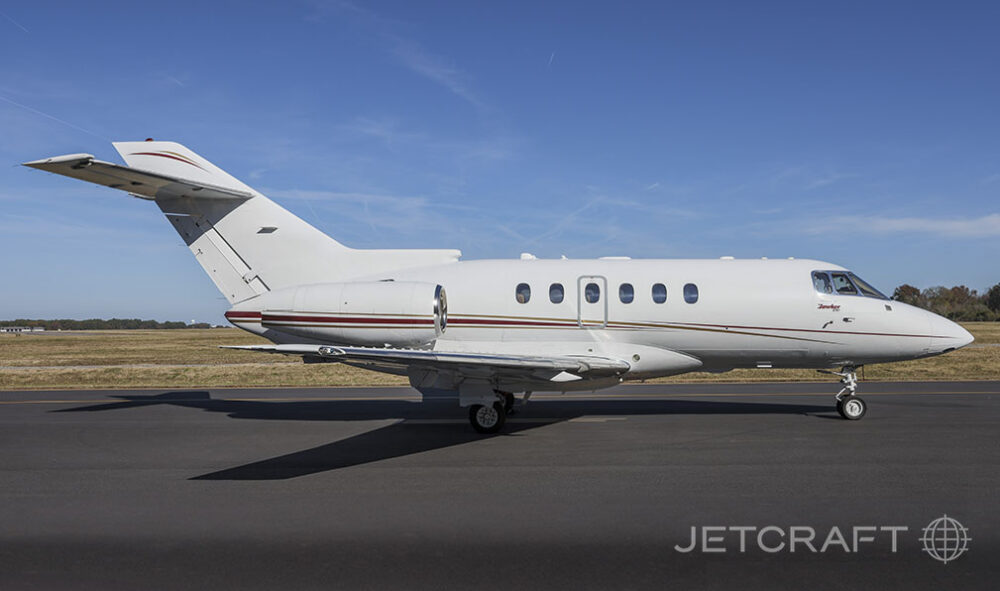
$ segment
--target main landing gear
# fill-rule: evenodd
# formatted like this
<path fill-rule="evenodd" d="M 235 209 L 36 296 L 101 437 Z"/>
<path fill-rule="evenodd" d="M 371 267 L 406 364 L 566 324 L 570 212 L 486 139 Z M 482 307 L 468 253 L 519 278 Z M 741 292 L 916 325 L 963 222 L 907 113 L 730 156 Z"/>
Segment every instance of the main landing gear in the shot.
<path fill-rule="evenodd" d="M 509 392 L 495 390 L 497 400 L 490 405 L 478 404 L 471 405 L 469 409 L 469 419 L 472 426 L 477 432 L 485 434 L 493 434 L 499 432 L 503 426 L 508 415 L 514 413 L 515 396 Z"/>
<path fill-rule="evenodd" d="M 471 405 L 469 409 L 469 418 L 473 427 L 477 432 L 485 434 L 493 434 L 499 432 L 506 420 L 506 410 L 503 402 L 498 401 L 489 406 L 480 404 Z"/>
<path fill-rule="evenodd" d="M 845 366 L 840 372 L 824 371 L 824 373 L 840 376 L 843 387 L 836 396 L 836 407 L 838 412 L 844 419 L 851 420 L 859 420 L 866 414 L 867 406 L 863 399 L 856 395 L 858 381 L 856 371 L 857 368 L 853 366 Z"/>

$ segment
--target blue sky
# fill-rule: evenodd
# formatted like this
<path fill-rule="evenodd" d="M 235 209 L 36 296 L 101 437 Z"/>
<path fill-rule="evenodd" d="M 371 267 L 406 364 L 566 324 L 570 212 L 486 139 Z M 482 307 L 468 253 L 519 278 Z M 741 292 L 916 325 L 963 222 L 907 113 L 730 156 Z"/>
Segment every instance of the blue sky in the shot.
<path fill-rule="evenodd" d="M 459 247 L 467 258 L 514 258 L 525 250 L 542 257 L 625 255 L 636 257 L 810 257 L 846 265 L 888 292 L 904 281 L 920 286 L 965 284 L 981 291 L 1000 281 L 1000 45 L 996 38 L 998 3 L 883 3 L 653 2 L 647 3 L 294 2 L 16 3 L 0 8 L 0 211 L 0 317 L 134 317 L 220 322 L 227 305 L 153 204 L 112 191 L 16 166 L 21 161 L 81 151 L 119 162 L 109 141 L 151 138 L 179 141 L 351 247 Z"/>

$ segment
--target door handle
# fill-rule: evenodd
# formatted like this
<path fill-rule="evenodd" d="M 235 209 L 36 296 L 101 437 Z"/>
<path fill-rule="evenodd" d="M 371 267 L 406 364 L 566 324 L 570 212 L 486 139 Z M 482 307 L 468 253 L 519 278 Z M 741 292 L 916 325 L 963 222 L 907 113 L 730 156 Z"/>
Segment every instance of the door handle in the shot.
<path fill-rule="evenodd" d="M 844 317 L 843 320 L 843 322 L 848 323 L 850 323 L 854 321 L 855 319 L 855 317 Z"/>

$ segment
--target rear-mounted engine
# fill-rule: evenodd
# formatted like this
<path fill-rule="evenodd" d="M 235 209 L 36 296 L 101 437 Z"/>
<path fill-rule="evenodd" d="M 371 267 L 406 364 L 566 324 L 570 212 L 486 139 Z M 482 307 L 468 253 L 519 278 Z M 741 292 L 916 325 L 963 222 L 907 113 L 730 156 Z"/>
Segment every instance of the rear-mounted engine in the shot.
<path fill-rule="evenodd" d="M 381 281 L 322 284 L 310 285 L 268 292 L 238 305 L 225 315 L 235 324 L 253 332 L 276 331 L 326 343 L 362 346 L 414 347 L 431 343 L 445 331 L 447 326 L 447 299 L 444 287 L 430 283 Z"/>

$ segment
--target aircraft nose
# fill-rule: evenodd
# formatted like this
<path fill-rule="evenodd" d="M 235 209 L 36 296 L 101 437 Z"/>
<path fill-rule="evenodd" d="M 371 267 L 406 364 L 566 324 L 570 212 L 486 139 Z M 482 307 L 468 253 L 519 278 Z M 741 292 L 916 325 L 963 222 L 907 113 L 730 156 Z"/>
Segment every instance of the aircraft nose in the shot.
<path fill-rule="evenodd" d="M 935 314 L 931 314 L 930 323 L 932 337 L 931 342 L 931 348 L 936 353 L 943 353 L 966 346 L 973 342 L 974 338 L 967 330 L 957 323 Z"/>

